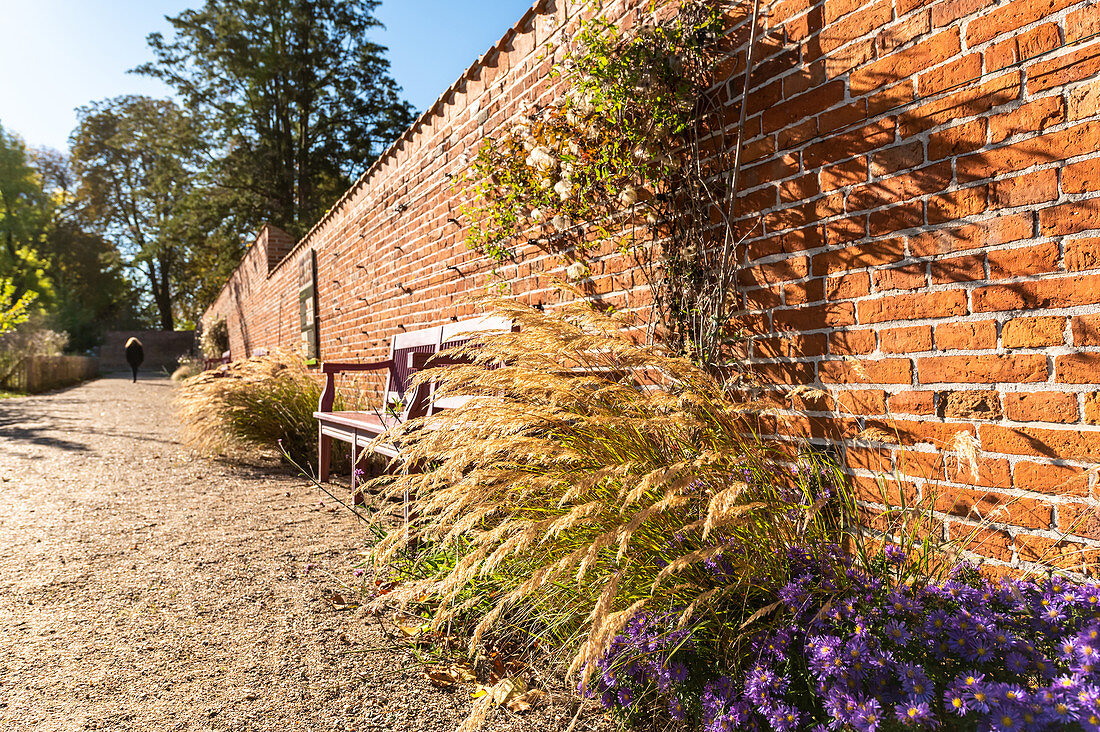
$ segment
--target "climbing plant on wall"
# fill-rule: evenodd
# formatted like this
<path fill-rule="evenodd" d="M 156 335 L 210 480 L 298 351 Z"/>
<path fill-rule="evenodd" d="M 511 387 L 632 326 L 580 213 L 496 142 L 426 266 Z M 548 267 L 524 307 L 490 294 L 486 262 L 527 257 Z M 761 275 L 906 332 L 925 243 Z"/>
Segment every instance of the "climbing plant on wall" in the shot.
<path fill-rule="evenodd" d="M 610 243 L 632 257 L 654 293 L 652 322 L 663 329 L 662 338 L 675 349 L 704 362 L 718 359 L 726 334 L 730 301 L 724 291 L 732 258 L 722 238 L 732 236 L 723 156 L 727 153 L 721 103 L 711 92 L 713 70 L 726 51 L 730 6 L 711 0 L 689 0 L 664 17 L 623 31 L 598 15 L 582 23 L 553 74 L 561 79 L 561 94 L 547 106 L 525 106 L 516 122 L 482 142 L 463 179 L 473 192 L 472 201 L 463 211 L 469 221 L 467 244 L 500 262 L 512 257 L 518 243 L 530 242 L 570 263 L 567 271 L 574 280 L 587 275 L 587 258 Z"/>

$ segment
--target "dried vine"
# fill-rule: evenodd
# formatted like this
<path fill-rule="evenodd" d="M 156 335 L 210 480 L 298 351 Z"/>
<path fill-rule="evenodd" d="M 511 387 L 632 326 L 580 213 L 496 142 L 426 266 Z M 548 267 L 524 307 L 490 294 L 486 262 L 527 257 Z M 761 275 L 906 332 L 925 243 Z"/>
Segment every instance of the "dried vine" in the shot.
<path fill-rule="evenodd" d="M 642 24 L 624 32 L 599 16 L 583 23 L 555 73 L 563 78 L 565 93 L 545 108 L 526 107 L 517 122 L 482 143 L 464 179 L 475 195 L 463 212 L 470 222 L 467 244 L 501 262 L 511 257 L 514 244 L 528 241 L 570 263 L 566 271 L 573 280 L 586 277 L 590 253 L 610 242 L 634 260 L 653 293 L 651 325 L 661 328 L 660 338 L 672 348 L 701 362 L 719 361 L 733 306 L 722 284 L 729 282 L 734 257 L 727 243 L 733 235 L 730 213 L 730 192 L 725 176 L 731 152 L 724 118 L 725 106 L 710 93 L 716 63 L 727 55 L 730 4 L 713 0 L 688 0 L 664 20 Z"/>

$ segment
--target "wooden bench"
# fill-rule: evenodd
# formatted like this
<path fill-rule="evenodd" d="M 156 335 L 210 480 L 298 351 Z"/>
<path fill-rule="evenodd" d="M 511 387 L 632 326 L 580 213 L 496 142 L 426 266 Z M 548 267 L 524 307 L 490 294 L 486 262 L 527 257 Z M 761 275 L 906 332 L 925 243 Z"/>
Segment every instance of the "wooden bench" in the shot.
<path fill-rule="evenodd" d="M 315 417 L 318 421 L 318 479 L 324 483 L 330 476 L 332 439 L 350 443 L 352 459 L 352 494 L 357 490 L 356 464 L 362 449 L 369 445 L 373 451 L 391 458 L 397 457 L 400 452 L 398 445 L 375 441 L 391 428 L 411 419 L 428 415 L 437 409 L 455 407 L 455 403 L 436 402 L 432 397 L 432 385 L 427 382 L 411 389 L 412 376 L 442 350 L 460 346 L 474 333 L 511 330 L 511 323 L 503 318 L 488 316 L 397 334 L 392 339 L 388 358 L 383 361 L 363 363 L 324 363 L 321 368 L 326 380 Z M 379 409 L 371 411 L 332 411 L 336 395 L 336 375 L 340 373 L 374 371 L 387 371 L 383 402 Z"/>

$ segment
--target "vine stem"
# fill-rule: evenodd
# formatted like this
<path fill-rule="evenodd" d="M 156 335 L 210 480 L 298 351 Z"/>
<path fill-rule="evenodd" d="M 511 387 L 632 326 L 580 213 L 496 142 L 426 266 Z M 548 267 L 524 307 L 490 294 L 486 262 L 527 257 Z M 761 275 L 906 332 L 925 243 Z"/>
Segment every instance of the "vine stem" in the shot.
<path fill-rule="evenodd" d="M 734 155 L 734 164 L 730 187 L 729 200 L 731 219 L 734 214 L 742 161 L 743 144 L 754 51 L 757 35 L 757 29 L 761 0 L 754 0 L 753 12 L 750 23 L 750 34 L 746 57 L 746 66 L 737 139 Z M 731 244 L 733 237 L 732 231 L 727 230 L 720 262 L 722 269 L 718 297 L 724 300 L 729 281 L 730 270 L 729 263 Z M 717 337 L 717 332 L 721 325 L 719 321 L 713 325 L 715 340 Z"/>

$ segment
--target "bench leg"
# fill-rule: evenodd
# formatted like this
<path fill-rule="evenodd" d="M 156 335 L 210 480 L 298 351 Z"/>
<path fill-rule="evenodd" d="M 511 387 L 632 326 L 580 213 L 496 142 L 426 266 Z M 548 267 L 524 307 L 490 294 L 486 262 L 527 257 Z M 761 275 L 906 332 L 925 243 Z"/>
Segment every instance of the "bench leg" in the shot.
<path fill-rule="evenodd" d="M 323 434 L 319 430 L 318 451 L 318 478 L 319 482 L 326 482 L 329 480 L 331 465 L 331 458 L 332 438 Z"/>

